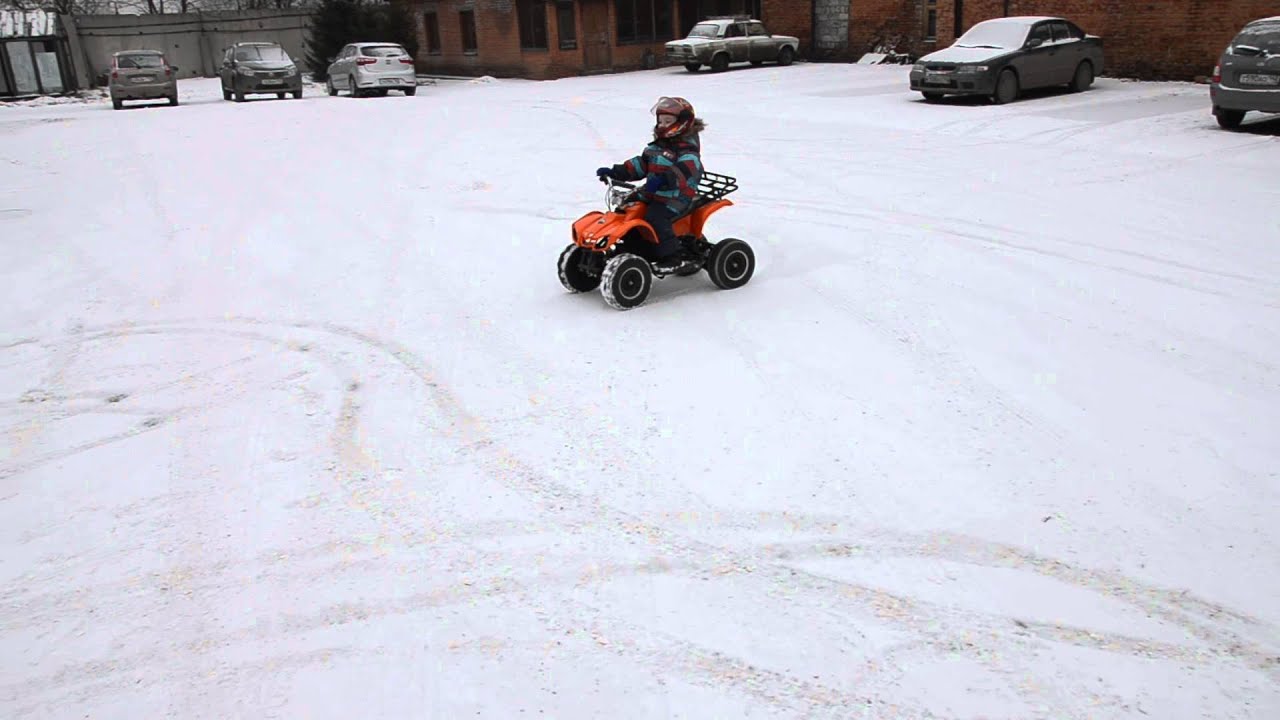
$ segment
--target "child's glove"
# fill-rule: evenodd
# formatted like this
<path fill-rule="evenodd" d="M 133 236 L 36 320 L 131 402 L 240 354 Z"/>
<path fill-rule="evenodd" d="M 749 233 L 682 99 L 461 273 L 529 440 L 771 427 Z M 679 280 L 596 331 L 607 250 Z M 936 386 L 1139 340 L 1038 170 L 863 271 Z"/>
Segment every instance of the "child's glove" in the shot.
<path fill-rule="evenodd" d="M 606 177 L 613 178 L 613 169 L 608 167 L 599 167 L 596 172 L 598 179 L 603 181 Z"/>
<path fill-rule="evenodd" d="M 663 176 L 654 174 L 647 177 L 644 187 L 644 191 L 651 193 L 655 192 L 665 186 L 665 179 Z"/>

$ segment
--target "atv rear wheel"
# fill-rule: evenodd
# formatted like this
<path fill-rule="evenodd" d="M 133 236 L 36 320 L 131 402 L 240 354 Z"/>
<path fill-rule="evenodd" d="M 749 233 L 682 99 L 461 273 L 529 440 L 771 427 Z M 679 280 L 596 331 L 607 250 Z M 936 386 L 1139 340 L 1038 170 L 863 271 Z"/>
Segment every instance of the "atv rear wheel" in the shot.
<path fill-rule="evenodd" d="M 714 245 L 706 265 L 707 271 L 713 283 L 721 289 L 734 289 L 745 285 L 754 274 L 755 260 L 752 248 L 744 241 L 734 238 L 727 238 Z"/>
<path fill-rule="evenodd" d="M 558 273 L 561 283 L 568 290 L 576 293 L 587 292 L 595 289 L 601 284 L 601 277 L 587 274 L 581 267 L 586 252 L 590 252 L 572 243 L 563 250 L 558 261 Z"/>
<path fill-rule="evenodd" d="M 638 306 L 645 301 L 652 287 L 652 273 L 649 263 L 638 256 L 628 253 L 623 253 L 609 260 L 602 274 L 600 289 L 605 301 L 612 307 L 618 310 L 628 310 Z"/>

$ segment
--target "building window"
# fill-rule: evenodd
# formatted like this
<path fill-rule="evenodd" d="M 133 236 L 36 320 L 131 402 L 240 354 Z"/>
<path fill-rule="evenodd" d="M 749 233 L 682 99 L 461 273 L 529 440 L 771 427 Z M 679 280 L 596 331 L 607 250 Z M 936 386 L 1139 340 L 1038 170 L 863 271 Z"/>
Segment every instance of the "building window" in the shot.
<path fill-rule="evenodd" d="M 441 54 L 441 49 L 438 16 L 435 11 L 429 11 L 424 14 L 424 28 L 427 50 L 428 54 Z"/>
<path fill-rule="evenodd" d="M 563 50 L 577 49 L 576 33 L 575 8 L 573 1 L 560 0 L 557 4 L 557 21 L 559 40 L 559 48 Z"/>
<path fill-rule="evenodd" d="M 664 41 L 673 39 L 672 16 L 672 0 L 614 0 L 617 19 L 617 38 L 619 43 L 638 43 Z"/>
<path fill-rule="evenodd" d="M 467 53 L 476 53 L 478 49 L 474 11 L 470 10 L 464 10 L 459 13 L 461 33 L 462 47 L 463 51 Z"/>
<path fill-rule="evenodd" d="M 517 0 L 516 4 L 518 16 L 521 45 L 522 49 L 539 49 L 544 50 L 548 48 L 547 35 L 546 8 L 545 0 Z"/>
<path fill-rule="evenodd" d="M 937 36 L 937 0 L 928 0 L 926 4 L 926 19 L 925 40 L 936 40 Z"/>

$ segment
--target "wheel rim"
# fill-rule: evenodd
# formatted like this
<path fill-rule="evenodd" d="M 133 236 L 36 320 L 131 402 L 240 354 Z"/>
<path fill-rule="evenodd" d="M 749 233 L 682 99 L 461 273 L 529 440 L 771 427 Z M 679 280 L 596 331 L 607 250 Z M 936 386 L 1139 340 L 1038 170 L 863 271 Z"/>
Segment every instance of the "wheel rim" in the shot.
<path fill-rule="evenodd" d="M 727 254 L 723 262 L 723 275 L 727 280 L 736 281 L 744 277 L 750 267 L 750 260 L 744 251 L 737 249 Z"/>
<path fill-rule="evenodd" d="M 636 267 L 632 267 L 623 271 L 616 284 L 617 292 L 621 299 L 631 301 L 639 297 L 644 288 L 645 280 L 643 271 Z"/>

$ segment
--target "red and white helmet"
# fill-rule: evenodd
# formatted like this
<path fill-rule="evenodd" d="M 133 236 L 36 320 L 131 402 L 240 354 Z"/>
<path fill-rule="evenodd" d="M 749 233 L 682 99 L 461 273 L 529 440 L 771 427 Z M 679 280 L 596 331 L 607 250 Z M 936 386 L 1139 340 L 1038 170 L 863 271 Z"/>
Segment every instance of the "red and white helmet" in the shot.
<path fill-rule="evenodd" d="M 655 117 L 654 137 L 659 139 L 677 137 L 683 134 L 693 127 L 695 116 L 694 108 L 688 101 L 680 97 L 670 97 L 662 96 L 651 109 Z M 668 123 L 664 125 L 663 116 L 668 116 L 674 119 Z"/>

